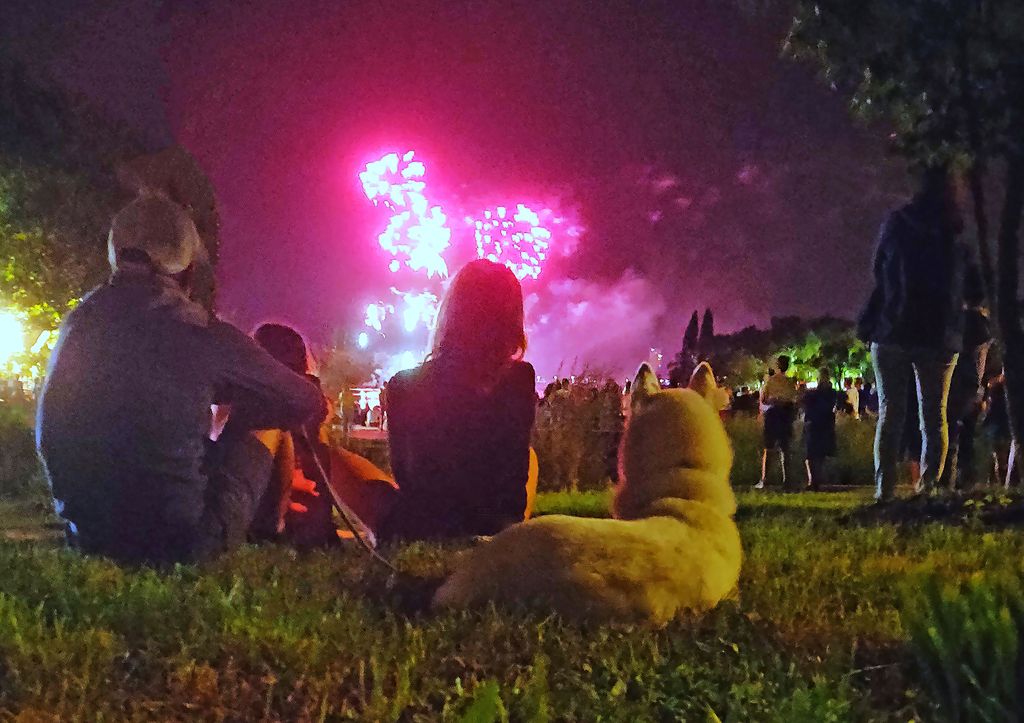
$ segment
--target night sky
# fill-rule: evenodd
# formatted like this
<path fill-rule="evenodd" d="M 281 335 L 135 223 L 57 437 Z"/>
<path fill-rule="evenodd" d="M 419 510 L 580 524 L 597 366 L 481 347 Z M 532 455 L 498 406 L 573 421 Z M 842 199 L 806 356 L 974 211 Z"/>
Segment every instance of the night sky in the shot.
<path fill-rule="evenodd" d="M 901 167 L 885 160 L 884 129 L 860 127 L 849 119 L 842 98 L 825 90 L 809 69 L 778 57 L 786 16 L 745 17 L 723 2 L 336 2 L 306 0 L 231 2 L 37 2 L 9 0 L 3 41 L 146 136 L 155 147 L 173 137 L 194 153 L 215 183 L 222 214 L 221 296 L 223 313 L 245 327 L 270 317 L 295 323 L 316 340 L 327 341 L 336 330 L 357 331 L 364 306 L 387 282 L 387 258 L 375 245 L 384 221 L 362 194 L 356 173 L 382 151 L 414 148 L 428 164 L 432 183 L 445 198 L 479 201 L 526 196 L 556 205 L 586 229 L 574 253 L 551 262 L 534 292 L 533 352 L 544 367 L 576 360 L 619 370 L 658 345 L 673 353 L 692 309 L 711 306 L 720 331 L 768 321 L 773 315 L 854 315 L 866 294 L 872 244 L 882 215 L 904 189 Z"/>

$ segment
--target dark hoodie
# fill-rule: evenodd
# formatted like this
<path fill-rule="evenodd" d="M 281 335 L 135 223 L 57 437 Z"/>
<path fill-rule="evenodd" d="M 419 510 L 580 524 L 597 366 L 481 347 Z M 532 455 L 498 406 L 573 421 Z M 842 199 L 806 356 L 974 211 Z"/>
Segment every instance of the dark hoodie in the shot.
<path fill-rule="evenodd" d="M 882 226 L 875 254 L 873 271 L 875 287 L 858 321 L 858 333 L 864 341 L 949 352 L 959 352 L 963 348 L 965 325 L 964 302 L 974 305 L 982 303 L 980 277 L 966 246 L 958 240 L 954 230 L 941 222 L 941 215 L 919 203 L 912 203 L 890 214 Z"/>

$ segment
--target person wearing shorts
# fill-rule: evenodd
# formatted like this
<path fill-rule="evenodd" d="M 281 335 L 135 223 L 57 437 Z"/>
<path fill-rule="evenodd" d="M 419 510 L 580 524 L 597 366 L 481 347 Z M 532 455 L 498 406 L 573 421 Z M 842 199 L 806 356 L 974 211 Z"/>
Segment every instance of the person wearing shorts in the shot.
<path fill-rule="evenodd" d="M 787 459 L 791 446 L 798 394 L 795 381 L 786 375 L 790 364 L 790 358 L 782 354 L 777 361 L 778 372 L 768 376 L 763 384 L 760 397 L 763 414 L 763 433 L 762 472 L 760 481 L 755 485 L 755 489 L 765 489 L 768 467 L 769 452 L 778 450 L 782 483 L 784 487 L 787 481 L 786 470 Z"/>

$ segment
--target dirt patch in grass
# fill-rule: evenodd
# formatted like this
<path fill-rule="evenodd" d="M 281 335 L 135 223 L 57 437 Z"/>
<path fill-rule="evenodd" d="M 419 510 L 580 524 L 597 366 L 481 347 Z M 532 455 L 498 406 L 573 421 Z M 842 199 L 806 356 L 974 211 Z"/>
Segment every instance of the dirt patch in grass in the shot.
<path fill-rule="evenodd" d="M 883 503 L 865 505 L 845 516 L 844 521 L 854 524 L 883 524 L 916 525 L 934 522 L 961 525 L 965 524 L 996 528 L 1024 526 L 1024 493 L 1018 490 L 997 489 L 966 492 L 946 492 L 935 494 L 920 494 Z"/>

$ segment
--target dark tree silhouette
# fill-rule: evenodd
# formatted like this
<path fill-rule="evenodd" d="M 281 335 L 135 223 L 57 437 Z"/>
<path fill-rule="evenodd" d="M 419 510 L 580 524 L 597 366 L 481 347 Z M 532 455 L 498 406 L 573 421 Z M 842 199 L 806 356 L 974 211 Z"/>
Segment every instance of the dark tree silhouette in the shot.
<path fill-rule="evenodd" d="M 703 360 L 713 353 L 715 337 L 713 311 L 709 308 L 705 310 L 701 324 L 697 348 L 699 354 Z"/>

